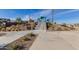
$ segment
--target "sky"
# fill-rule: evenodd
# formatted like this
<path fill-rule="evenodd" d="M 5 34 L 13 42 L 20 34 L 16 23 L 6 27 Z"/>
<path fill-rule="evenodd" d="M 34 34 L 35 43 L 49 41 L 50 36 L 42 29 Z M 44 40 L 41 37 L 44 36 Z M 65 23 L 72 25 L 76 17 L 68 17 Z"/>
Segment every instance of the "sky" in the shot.
<path fill-rule="evenodd" d="M 27 16 L 31 16 L 31 14 L 33 14 L 37 13 L 41 11 L 42 11 L 44 10 L 34 9 L 0 9 L 0 17 L 5 18 L 10 18 L 15 19 L 16 17 L 20 17 L 24 19 L 25 18 L 27 18 Z"/>
<path fill-rule="evenodd" d="M 58 9 L 54 10 L 54 16 L 53 17 L 56 22 L 61 23 L 69 23 L 67 24 L 72 23 L 70 24 L 75 23 L 79 23 L 79 10 L 77 9 Z"/>
<path fill-rule="evenodd" d="M 3 18 L 9 18 L 13 20 L 17 19 L 16 18 L 16 17 L 20 17 L 24 20 L 28 20 L 29 17 L 33 18 L 35 21 L 38 17 L 42 16 L 45 16 L 47 19 L 52 19 L 52 15 L 53 17 L 53 19 L 55 22 L 60 23 L 79 23 L 79 10 L 77 9 L 53 9 L 55 10 L 49 9 L 0 9 L 0 17 Z M 51 20 L 51 21 L 52 21 L 52 20 Z"/>

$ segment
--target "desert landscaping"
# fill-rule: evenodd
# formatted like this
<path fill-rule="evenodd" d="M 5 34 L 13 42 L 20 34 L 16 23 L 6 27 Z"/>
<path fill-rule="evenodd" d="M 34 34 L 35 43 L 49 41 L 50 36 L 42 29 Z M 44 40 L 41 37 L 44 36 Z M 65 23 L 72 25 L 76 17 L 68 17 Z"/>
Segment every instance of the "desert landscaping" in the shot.
<path fill-rule="evenodd" d="M 41 16 L 37 15 L 40 16 L 35 19 L 29 16 L 27 20 L 26 17 L 24 21 L 21 17 L 16 17 L 15 20 L 7 18 L 0 18 L 0 50 L 78 50 L 79 48 L 79 23 L 69 23 L 65 22 L 61 23 L 56 22 L 53 18 L 51 19 L 48 18 L 44 16 Z M 53 21 L 50 21 L 51 20 Z"/>
<path fill-rule="evenodd" d="M 9 30 L 8 32 L 7 29 L 5 30 L 7 31 L 1 31 L 1 33 L 4 33 L 0 36 L 4 38 L 6 34 L 7 36 L 5 37 L 9 36 L 7 34 L 7 33 L 11 33 L 12 32 L 12 34 L 10 34 L 10 36 L 6 39 L 6 38 L 3 40 L 1 39 L 0 41 L 2 42 L 1 46 L 2 45 L 0 48 L 2 51 L 2 49 L 5 50 L 48 50 L 46 49 L 51 50 L 66 50 L 64 49 L 69 50 L 79 49 L 79 46 L 77 45 L 78 43 L 78 33 L 79 31 L 75 28 L 79 26 L 78 25 L 74 26 L 76 25 L 71 25 L 70 23 L 70 26 L 66 24 L 61 24 L 46 22 L 42 22 L 39 24 L 35 24 L 34 20 L 29 20 L 28 23 L 20 24 L 16 25 L 12 25 L 12 26 L 6 28 L 8 28 L 12 28 L 10 29 Z M 7 41 L 10 40 L 10 39 L 9 37 L 15 37 L 15 41 L 13 38 L 13 40 L 11 39 L 13 41 Z M 29 25 L 25 25 L 29 23 L 30 25 L 32 21 L 32 25 L 29 26 L 29 29 L 27 26 Z M 13 32 L 14 34 L 16 36 L 13 36 Z M 15 29 L 13 30 L 12 30 L 13 27 Z M 21 25 L 22 27 L 22 28 L 20 27 Z M 16 29 L 17 27 L 17 31 Z M 4 43 L 6 44 L 3 44 Z"/>
<path fill-rule="evenodd" d="M 30 18 L 28 21 L 20 22 L 22 21 L 18 22 L 20 21 L 16 22 L 11 22 L 7 23 L 9 22 L 5 23 L 8 25 L 4 25 L 3 23 L 1 24 L 5 26 L 1 26 L 0 31 L 1 35 L 0 33 L 1 38 L 0 36 L 0 43 L 1 41 L 0 46 L 0 50 L 48 50 L 46 49 L 51 50 L 66 50 L 64 49 L 68 50 L 69 48 L 69 50 L 73 49 L 71 50 L 75 49 L 79 49 L 78 42 L 78 34 L 79 30 L 78 32 L 79 25 L 77 24 L 72 24 L 74 25 L 70 24 L 64 24 L 66 23 L 62 24 L 57 24 L 56 22 L 50 23 L 52 22 L 43 22 L 45 21 L 40 22 L 36 22 Z M 42 17 L 43 20 L 45 18 L 43 17 Z M 22 19 L 17 19 L 20 20 Z M 41 19 L 41 17 L 39 18 Z"/>

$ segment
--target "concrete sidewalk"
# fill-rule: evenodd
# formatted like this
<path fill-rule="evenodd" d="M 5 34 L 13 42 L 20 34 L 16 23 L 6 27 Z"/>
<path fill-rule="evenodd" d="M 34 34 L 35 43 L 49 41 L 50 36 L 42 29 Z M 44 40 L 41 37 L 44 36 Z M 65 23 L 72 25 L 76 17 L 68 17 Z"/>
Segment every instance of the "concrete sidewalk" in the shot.
<path fill-rule="evenodd" d="M 72 50 L 79 49 L 79 32 L 75 31 L 55 31 L 53 32 L 41 32 L 33 44 L 30 48 L 30 50 Z"/>
<path fill-rule="evenodd" d="M 1 33 L 6 33 L 6 35 L 0 36 L 0 48 L 16 40 L 30 32 L 31 31 L 20 31 L 16 32 L 18 31 L 14 31 L 12 32 L 0 32 Z"/>
<path fill-rule="evenodd" d="M 0 37 L 0 48 L 1 48 L 14 41 L 20 38 L 21 37 L 22 37 L 27 34 L 32 32 L 36 34 L 40 33 L 40 31 L 38 30 L 28 30 L 26 31 L 17 31 L 5 32 L 0 32 L 1 33 L 5 33 L 5 35 L 1 36 Z"/>

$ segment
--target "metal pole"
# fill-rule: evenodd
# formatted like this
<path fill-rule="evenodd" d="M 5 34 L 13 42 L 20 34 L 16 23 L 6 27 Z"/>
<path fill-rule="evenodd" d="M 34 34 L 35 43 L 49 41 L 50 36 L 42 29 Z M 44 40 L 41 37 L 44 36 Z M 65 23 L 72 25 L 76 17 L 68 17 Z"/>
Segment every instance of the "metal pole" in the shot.
<path fill-rule="evenodd" d="M 54 9 L 52 9 L 52 23 L 54 23 Z"/>

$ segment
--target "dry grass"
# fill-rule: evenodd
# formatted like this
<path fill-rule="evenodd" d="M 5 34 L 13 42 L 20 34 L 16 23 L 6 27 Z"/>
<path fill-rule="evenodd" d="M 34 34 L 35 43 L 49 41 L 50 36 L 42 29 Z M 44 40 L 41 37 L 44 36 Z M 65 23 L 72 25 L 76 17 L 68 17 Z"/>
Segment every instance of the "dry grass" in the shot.
<path fill-rule="evenodd" d="M 73 27 L 69 27 L 65 25 L 61 25 L 55 24 L 51 24 L 47 26 L 49 27 L 46 29 L 53 31 L 68 31 L 75 30 L 77 29 Z"/>
<path fill-rule="evenodd" d="M 35 39 L 37 35 L 32 33 L 30 33 L 28 34 L 23 37 L 22 37 L 15 41 L 5 46 L 6 49 L 11 50 L 24 50 L 29 49 L 30 45 L 31 46 Z"/>

